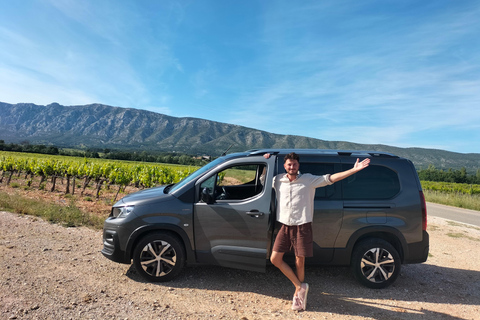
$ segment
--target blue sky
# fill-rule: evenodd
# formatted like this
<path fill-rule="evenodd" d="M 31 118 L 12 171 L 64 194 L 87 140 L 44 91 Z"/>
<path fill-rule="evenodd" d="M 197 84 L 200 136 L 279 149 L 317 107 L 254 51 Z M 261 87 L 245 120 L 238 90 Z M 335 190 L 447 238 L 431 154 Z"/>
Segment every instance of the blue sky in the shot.
<path fill-rule="evenodd" d="M 144 0 L 132 1 L 94 0 L 28 0 L 22 1 L 1 1 L 0 10 L 0 102 L 21 103 L 79 105 L 97 103 L 120 107 L 144 109 L 177 117 L 194 117 L 240 125 L 280 134 L 300 135 L 327 140 L 409 147 L 433 148 L 465 153 L 480 153 L 480 2 L 444 0 L 320 1 L 188 1 Z"/>

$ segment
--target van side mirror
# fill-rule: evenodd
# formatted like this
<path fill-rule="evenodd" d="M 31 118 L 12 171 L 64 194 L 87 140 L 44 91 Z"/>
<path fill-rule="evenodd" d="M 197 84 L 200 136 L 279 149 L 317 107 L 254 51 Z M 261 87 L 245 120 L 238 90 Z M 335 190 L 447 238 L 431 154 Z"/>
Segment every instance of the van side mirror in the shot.
<path fill-rule="evenodd" d="M 201 193 L 201 201 L 202 201 L 208 204 L 213 204 L 215 202 L 213 197 L 210 192 L 209 188 L 203 188 L 203 189 Z"/>

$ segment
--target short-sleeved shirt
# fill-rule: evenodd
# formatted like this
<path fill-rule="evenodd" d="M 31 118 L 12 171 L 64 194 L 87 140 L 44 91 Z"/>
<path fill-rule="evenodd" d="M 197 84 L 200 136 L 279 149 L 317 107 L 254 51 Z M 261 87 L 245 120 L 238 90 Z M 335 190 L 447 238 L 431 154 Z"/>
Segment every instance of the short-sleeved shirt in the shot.
<path fill-rule="evenodd" d="M 274 177 L 273 186 L 277 195 L 277 221 L 289 226 L 306 224 L 313 221 L 313 213 L 314 211 L 313 204 L 316 188 L 333 184 L 330 180 L 330 175 L 317 176 L 310 174 L 299 174 L 294 181 L 290 181 L 287 176 L 287 174 L 279 174 Z"/>

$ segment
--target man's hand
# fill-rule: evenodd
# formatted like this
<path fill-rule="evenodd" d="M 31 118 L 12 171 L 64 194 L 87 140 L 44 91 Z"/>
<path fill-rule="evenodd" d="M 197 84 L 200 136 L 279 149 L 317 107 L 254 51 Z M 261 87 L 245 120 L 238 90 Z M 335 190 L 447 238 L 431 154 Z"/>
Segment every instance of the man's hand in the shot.
<path fill-rule="evenodd" d="M 360 171 L 369 166 L 370 160 L 371 159 L 367 158 L 360 162 L 358 158 L 357 158 L 356 162 L 353 168 L 345 171 L 333 174 L 330 177 L 330 181 L 333 183 L 344 179 Z"/>
<path fill-rule="evenodd" d="M 353 168 L 356 172 L 357 172 L 369 166 L 370 162 L 370 160 L 371 159 L 367 158 L 362 161 L 360 163 L 358 157 L 356 161 L 356 162 Z"/>
<path fill-rule="evenodd" d="M 270 155 L 271 154 L 267 153 L 262 156 L 266 159 L 269 159 Z"/>

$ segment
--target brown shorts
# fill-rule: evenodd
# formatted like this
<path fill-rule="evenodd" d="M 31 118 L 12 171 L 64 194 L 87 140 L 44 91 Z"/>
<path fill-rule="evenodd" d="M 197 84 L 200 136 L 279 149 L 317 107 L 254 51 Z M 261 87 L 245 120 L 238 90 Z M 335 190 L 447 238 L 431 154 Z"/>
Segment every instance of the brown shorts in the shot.
<path fill-rule="evenodd" d="M 302 225 L 296 226 L 289 226 L 282 224 L 282 225 L 276 237 L 273 248 L 273 251 L 284 253 L 288 252 L 292 250 L 294 251 L 295 256 L 302 257 L 313 257 L 313 246 L 312 223 L 307 223 Z"/>

